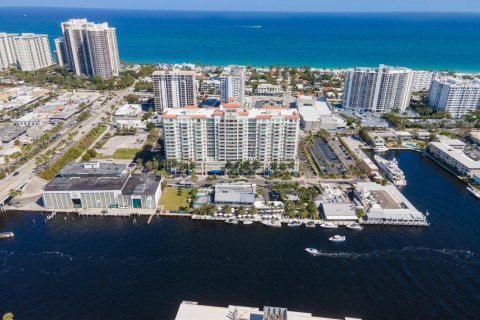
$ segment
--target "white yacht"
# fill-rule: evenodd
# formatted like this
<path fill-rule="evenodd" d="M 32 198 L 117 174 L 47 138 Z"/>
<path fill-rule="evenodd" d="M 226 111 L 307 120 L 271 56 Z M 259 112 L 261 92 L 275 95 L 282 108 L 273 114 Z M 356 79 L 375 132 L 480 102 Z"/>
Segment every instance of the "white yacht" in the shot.
<path fill-rule="evenodd" d="M 334 228 L 338 228 L 338 225 L 334 223 L 330 222 L 325 222 L 321 224 L 320 223 L 320 227 L 324 228 L 328 228 L 332 229 Z"/>
<path fill-rule="evenodd" d="M 275 220 L 273 219 L 271 220 L 267 220 L 260 222 L 264 225 L 272 227 L 281 227 L 281 222 L 279 220 Z"/>
<path fill-rule="evenodd" d="M 287 224 L 288 227 L 298 227 L 302 225 L 302 223 L 298 221 L 294 220 Z"/>
<path fill-rule="evenodd" d="M 243 223 L 244 225 L 248 225 L 253 224 L 253 221 L 251 220 L 244 220 Z"/>
<path fill-rule="evenodd" d="M 335 235 L 329 238 L 329 240 L 333 242 L 342 242 L 346 240 L 346 237 L 345 236 Z"/>
<path fill-rule="evenodd" d="M 306 227 L 309 228 L 314 228 L 316 227 L 315 222 L 310 220 L 311 221 L 307 221 L 305 224 Z"/>
<path fill-rule="evenodd" d="M 348 228 L 354 230 L 363 230 L 363 227 L 358 223 L 355 222 L 351 223 L 345 226 Z"/>
<path fill-rule="evenodd" d="M 403 171 L 399 168 L 398 163 L 396 159 L 392 159 L 391 161 L 385 159 L 375 154 L 374 159 L 376 163 L 377 163 L 379 167 L 386 175 L 389 180 L 393 182 L 394 185 L 399 186 L 404 186 L 407 184 L 406 181 Z"/>
<path fill-rule="evenodd" d="M 0 239 L 7 239 L 12 238 L 14 237 L 14 233 L 12 232 L 2 232 L 4 233 L 0 233 Z"/>
<path fill-rule="evenodd" d="M 226 222 L 224 223 L 233 224 L 238 224 L 238 221 L 235 219 L 228 219 L 224 221 Z"/>
<path fill-rule="evenodd" d="M 319 250 L 314 248 L 305 248 L 305 251 L 312 255 L 317 255 L 319 254 Z"/>
<path fill-rule="evenodd" d="M 474 196 L 479 199 L 480 199 L 480 191 L 473 186 L 472 185 L 468 185 L 467 188 L 468 191 Z"/>

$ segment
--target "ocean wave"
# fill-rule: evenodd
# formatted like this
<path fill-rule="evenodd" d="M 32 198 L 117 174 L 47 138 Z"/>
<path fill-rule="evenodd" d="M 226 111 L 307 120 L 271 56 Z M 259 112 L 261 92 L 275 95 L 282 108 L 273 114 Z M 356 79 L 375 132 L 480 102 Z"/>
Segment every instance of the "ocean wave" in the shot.
<path fill-rule="evenodd" d="M 405 247 L 401 249 L 376 250 L 368 252 L 357 252 L 335 251 L 330 251 L 318 250 L 317 256 L 332 258 L 358 259 L 369 258 L 392 258 L 393 255 L 413 259 L 428 259 L 429 257 L 442 256 L 450 257 L 455 259 L 462 260 L 465 262 L 471 263 L 480 264 L 479 256 L 475 253 L 469 250 L 453 249 L 449 249 L 445 248 L 441 249 L 428 248 L 424 247 Z"/>
<path fill-rule="evenodd" d="M 74 260 L 72 256 L 69 255 L 62 252 L 56 251 L 44 251 L 46 252 L 33 253 L 29 253 L 29 254 L 34 256 L 41 255 L 56 255 L 62 258 L 65 258 L 71 261 L 73 261 Z"/>

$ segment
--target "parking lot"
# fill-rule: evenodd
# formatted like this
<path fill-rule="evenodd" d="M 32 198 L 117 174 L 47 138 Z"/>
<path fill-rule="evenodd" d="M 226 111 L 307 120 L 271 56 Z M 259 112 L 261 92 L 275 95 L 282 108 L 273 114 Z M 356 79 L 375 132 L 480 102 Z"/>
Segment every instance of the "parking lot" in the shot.
<path fill-rule="evenodd" d="M 328 142 L 331 147 L 333 151 L 346 168 L 350 168 L 351 166 L 355 166 L 355 160 L 351 157 L 349 153 L 337 138 L 332 138 L 334 139 L 328 139 Z"/>
<path fill-rule="evenodd" d="M 345 169 L 341 162 L 338 158 L 333 150 L 325 140 L 321 139 L 316 139 L 313 141 L 312 154 L 317 164 L 324 173 L 339 174 L 345 171 Z"/>
<path fill-rule="evenodd" d="M 367 111 L 360 113 L 354 110 L 350 109 L 339 109 L 339 112 L 348 116 L 353 117 L 359 118 L 361 121 L 362 126 L 371 127 L 387 128 L 388 126 L 388 122 L 382 118 L 381 117 L 380 115 Z"/>
<path fill-rule="evenodd" d="M 145 141 L 148 135 L 148 132 L 139 132 L 135 135 L 119 136 L 114 136 L 109 139 L 102 148 L 98 149 L 98 152 L 106 156 L 113 155 L 116 150 L 120 148 L 130 149 L 141 148 Z"/>

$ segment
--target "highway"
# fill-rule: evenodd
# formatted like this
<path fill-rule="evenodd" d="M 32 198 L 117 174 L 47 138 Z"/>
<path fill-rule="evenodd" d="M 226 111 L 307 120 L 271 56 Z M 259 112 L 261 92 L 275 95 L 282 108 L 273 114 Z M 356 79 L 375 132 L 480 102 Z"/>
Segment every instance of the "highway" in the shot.
<path fill-rule="evenodd" d="M 101 103 L 105 100 L 106 96 L 105 94 L 98 100 L 92 104 L 89 108 L 91 115 L 88 119 L 82 122 L 73 125 L 73 121 L 64 127 L 68 128 L 63 135 L 37 156 L 42 154 L 55 147 L 59 144 L 62 139 L 66 139 L 69 133 L 75 131 L 80 132 L 73 139 L 74 142 L 78 141 L 86 135 L 91 129 L 91 128 L 100 123 L 103 115 L 105 115 L 106 111 L 110 111 L 112 106 L 124 102 L 123 97 L 129 92 L 123 91 L 114 92 L 114 97 L 102 106 Z M 34 174 L 35 169 L 37 166 L 34 157 L 21 166 L 16 171 L 0 181 L 0 205 L 4 204 L 6 200 L 8 200 L 10 194 L 10 190 L 17 190 L 25 185 Z"/>

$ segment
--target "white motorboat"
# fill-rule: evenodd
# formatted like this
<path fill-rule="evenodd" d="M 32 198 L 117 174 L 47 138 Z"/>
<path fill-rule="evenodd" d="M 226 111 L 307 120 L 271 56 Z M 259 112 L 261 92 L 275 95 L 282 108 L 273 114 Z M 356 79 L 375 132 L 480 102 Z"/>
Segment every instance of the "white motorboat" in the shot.
<path fill-rule="evenodd" d="M 302 223 L 298 221 L 295 220 L 287 224 L 288 227 L 298 227 L 302 225 Z"/>
<path fill-rule="evenodd" d="M 466 189 L 474 196 L 479 199 L 480 199 L 480 191 L 473 186 L 472 185 L 468 185 Z"/>
<path fill-rule="evenodd" d="M 243 223 L 244 225 L 248 225 L 253 224 L 253 221 L 251 220 L 244 220 Z"/>
<path fill-rule="evenodd" d="M 278 220 L 267 220 L 260 222 L 264 225 L 272 227 L 281 227 L 281 222 Z"/>
<path fill-rule="evenodd" d="M 309 221 L 305 223 L 305 226 L 308 228 L 315 228 L 316 226 L 314 222 L 315 221 Z"/>
<path fill-rule="evenodd" d="M 348 228 L 354 230 L 361 230 L 364 228 L 358 223 L 355 222 L 351 223 L 345 226 Z"/>
<path fill-rule="evenodd" d="M 385 173 L 387 177 L 394 185 L 399 186 L 404 186 L 407 184 L 406 179 L 402 170 L 399 168 L 398 163 L 396 159 L 394 159 L 390 161 L 383 158 L 375 154 L 374 159 L 375 161 L 381 170 Z"/>
<path fill-rule="evenodd" d="M 238 221 L 235 219 L 229 219 L 224 221 L 226 222 L 224 223 L 233 224 L 238 224 Z"/>
<path fill-rule="evenodd" d="M 312 255 L 318 255 L 320 253 L 318 249 L 312 248 L 305 248 L 305 251 Z"/>
<path fill-rule="evenodd" d="M 2 232 L 4 233 L 0 233 L 0 239 L 6 239 L 13 238 L 15 236 L 13 232 Z"/>
<path fill-rule="evenodd" d="M 346 240 L 346 237 L 345 236 L 335 235 L 329 238 L 329 240 L 333 242 L 342 242 Z"/>
<path fill-rule="evenodd" d="M 334 223 L 329 222 L 325 222 L 321 224 L 320 223 L 320 227 L 325 228 L 334 229 L 338 228 L 338 225 Z"/>

